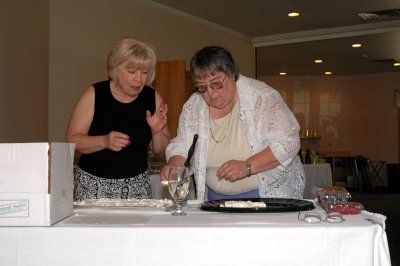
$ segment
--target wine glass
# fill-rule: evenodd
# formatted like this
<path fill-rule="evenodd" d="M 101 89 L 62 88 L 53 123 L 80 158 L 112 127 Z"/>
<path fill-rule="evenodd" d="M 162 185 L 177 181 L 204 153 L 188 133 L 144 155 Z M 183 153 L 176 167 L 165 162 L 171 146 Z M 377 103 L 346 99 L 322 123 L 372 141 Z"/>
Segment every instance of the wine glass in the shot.
<path fill-rule="evenodd" d="M 188 169 L 186 167 L 182 167 L 174 166 L 169 169 L 168 181 L 169 191 L 175 203 L 176 207 L 175 211 L 170 214 L 172 215 L 177 216 L 181 216 L 188 215 L 182 209 L 186 197 L 187 197 L 189 190 L 190 177 Z"/>

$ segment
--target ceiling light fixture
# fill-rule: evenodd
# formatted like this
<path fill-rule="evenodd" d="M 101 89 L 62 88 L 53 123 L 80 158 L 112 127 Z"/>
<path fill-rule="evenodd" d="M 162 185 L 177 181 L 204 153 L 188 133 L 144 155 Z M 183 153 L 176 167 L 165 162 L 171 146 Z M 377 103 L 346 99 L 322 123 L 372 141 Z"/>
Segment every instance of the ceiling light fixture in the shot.
<path fill-rule="evenodd" d="M 395 62 L 397 63 L 393 63 L 395 64 L 393 65 L 397 67 L 400 66 L 400 63 L 399 62 Z"/>
<path fill-rule="evenodd" d="M 288 16 L 291 17 L 296 17 L 300 15 L 300 13 L 296 12 L 292 12 L 288 13 Z"/>
<path fill-rule="evenodd" d="M 280 72 L 279 75 L 284 76 L 288 74 L 285 72 Z"/>
<path fill-rule="evenodd" d="M 357 43 L 353 44 L 352 45 L 353 48 L 358 48 L 362 46 L 361 44 Z"/>
<path fill-rule="evenodd" d="M 318 64 L 323 62 L 322 59 L 318 59 L 314 60 L 314 63 Z"/>
<path fill-rule="evenodd" d="M 327 75 L 331 75 L 333 73 L 329 71 L 327 71 L 323 74 Z"/>

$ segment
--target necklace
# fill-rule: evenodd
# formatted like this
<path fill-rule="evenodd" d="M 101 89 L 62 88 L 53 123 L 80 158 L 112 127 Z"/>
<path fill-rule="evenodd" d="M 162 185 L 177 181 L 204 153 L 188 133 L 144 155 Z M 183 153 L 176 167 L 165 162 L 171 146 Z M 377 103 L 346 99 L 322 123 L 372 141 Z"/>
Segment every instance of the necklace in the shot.
<path fill-rule="evenodd" d="M 228 131 L 231 121 L 232 114 L 233 112 L 233 108 L 231 111 L 229 115 L 229 119 L 228 122 L 222 131 L 222 138 L 217 140 L 212 130 L 212 125 L 210 109 L 209 107 L 209 116 L 210 132 L 213 140 L 217 143 L 222 143 L 227 135 Z"/>

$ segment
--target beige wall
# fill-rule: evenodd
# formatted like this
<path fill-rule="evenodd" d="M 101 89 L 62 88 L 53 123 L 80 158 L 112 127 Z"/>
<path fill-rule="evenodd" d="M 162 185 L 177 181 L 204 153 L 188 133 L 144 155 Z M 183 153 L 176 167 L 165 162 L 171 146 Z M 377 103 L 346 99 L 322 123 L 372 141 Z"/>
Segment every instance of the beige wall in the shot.
<path fill-rule="evenodd" d="M 351 81 L 352 83 L 352 135 L 353 143 L 352 147 L 355 152 L 378 160 L 383 160 L 389 163 L 399 163 L 398 144 L 398 112 L 395 103 L 395 99 L 394 90 L 400 88 L 400 73 L 387 74 L 358 76 L 353 77 Z"/>
<path fill-rule="evenodd" d="M 48 133 L 47 105 L 48 101 L 48 22 L 49 0 L 43 0 L 32 1 L 26 0 L 17 0 L 15 1 L 2 1 L 0 9 L 0 31 L 1 35 L 0 48 L 0 142 L 26 142 L 47 141 Z"/>
<path fill-rule="evenodd" d="M 390 163 L 398 163 L 397 109 L 394 104 L 394 90 L 399 88 L 400 77 L 398 73 L 349 76 L 311 77 L 263 77 L 259 78 L 278 90 L 290 108 L 294 109 L 296 95 L 310 92 L 310 106 L 306 113 L 294 112 L 303 130 L 307 128 L 317 131 L 317 135 L 321 137 L 318 149 L 322 151 L 346 151 L 354 155 L 363 155 L 375 160 L 384 160 Z M 326 113 L 321 104 L 328 96 L 335 104 L 331 116 L 330 123 L 319 122 Z M 309 117 L 308 124 L 304 117 L 308 115 Z"/>
<path fill-rule="evenodd" d="M 255 70 L 254 50 L 248 41 L 211 27 L 187 20 L 175 15 L 132 0 L 90 0 L 80 1 L 59 0 L 50 2 L 50 60 L 49 83 L 49 136 L 51 140 L 63 141 L 70 113 L 75 102 L 83 90 L 90 84 L 107 78 L 105 63 L 108 52 L 114 42 L 119 39 L 127 36 L 141 39 L 153 43 L 156 47 L 159 60 L 168 60 L 183 59 L 189 61 L 195 51 L 207 45 L 221 45 L 227 47 L 233 54 L 242 71 L 247 75 L 254 76 Z"/>
<path fill-rule="evenodd" d="M 309 77 L 259 77 L 265 82 L 279 91 L 291 109 L 295 109 L 296 99 L 300 95 L 309 93 L 309 108 L 304 112 L 295 112 L 302 130 L 309 129 L 315 130 L 321 138 L 318 143 L 313 140 L 302 140 L 303 148 L 309 146 L 319 151 L 336 152 L 347 152 L 352 155 L 356 156 L 360 155 L 368 157 L 372 160 L 382 160 L 388 163 L 399 163 L 398 144 L 398 111 L 394 104 L 395 98 L 394 91 L 400 87 L 400 73 L 379 74 L 350 76 Z M 334 102 L 329 123 L 320 121 L 322 116 L 327 115 L 322 103 L 328 98 Z M 385 167 L 382 173 L 384 180 L 386 179 Z M 308 114 L 309 120 L 305 119 Z"/>

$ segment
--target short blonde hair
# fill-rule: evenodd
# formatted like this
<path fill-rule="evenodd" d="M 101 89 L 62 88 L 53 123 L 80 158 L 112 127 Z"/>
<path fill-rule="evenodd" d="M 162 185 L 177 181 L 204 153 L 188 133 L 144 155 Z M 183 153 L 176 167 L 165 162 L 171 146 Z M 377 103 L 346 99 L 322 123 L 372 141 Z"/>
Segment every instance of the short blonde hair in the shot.
<path fill-rule="evenodd" d="M 107 65 L 108 75 L 111 80 L 118 80 L 118 68 L 122 63 L 128 62 L 128 68 L 148 70 L 148 75 L 146 85 L 151 85 L 155 77 L 156 54 L 153 45 L 146 43 L 131 38 L 127 38 L 119 41 L 115 43 L 108 56 Z"/>

